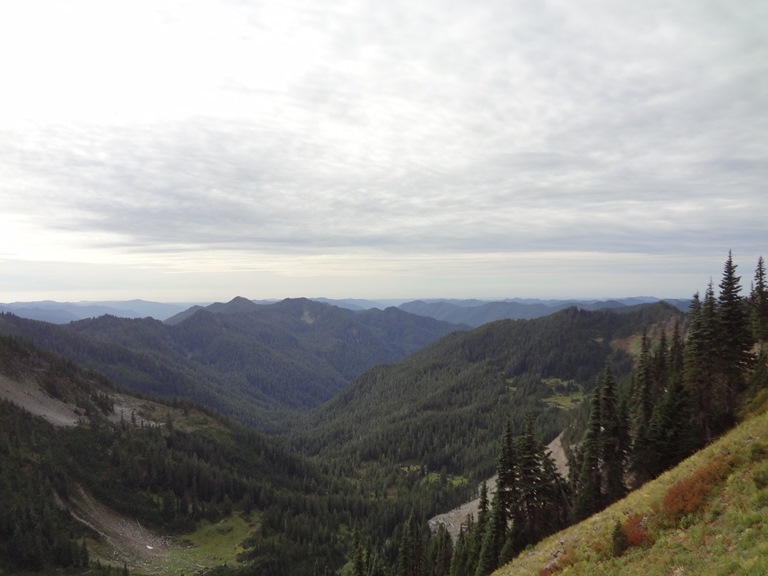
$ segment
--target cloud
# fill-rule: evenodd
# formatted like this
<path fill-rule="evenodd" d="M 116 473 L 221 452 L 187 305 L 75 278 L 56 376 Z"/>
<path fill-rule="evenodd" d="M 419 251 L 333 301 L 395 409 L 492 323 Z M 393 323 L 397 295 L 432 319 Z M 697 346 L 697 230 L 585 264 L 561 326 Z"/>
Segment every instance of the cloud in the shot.
<path fill-rule="evenodd" d="M 174 253 L 187 262 L 217 253 L 234 267 L 258 258 L 285 272 L 276 262 L 328 257 L 341 267 L 349 253 L 390 268 L 392 258 L 408 270 L 425 255 L 445 267 L 430 273 L 455 277 L 454 265 L 474 270 L 470 263 L 528 254 L 621 255 L 720 258 L 730 248 L 752 256 L 764 250 L 768 236 L 764 185 L 768 171 L 768 45 L 762 28 L 768 9 L 758 2 L 533 2 L 333 2 L 322 5 L 297 0 L 290 2 L 135 3 L 118 8 L 76 0 L 67 9 L 39 2 L 0 9 L 0 56 L 8 66 L 7 106 L 0 110 L 0 192 L 6 225 L 28 248 L 7 248 L 10 259 L 121 259 L 150 266 Z M 43 8 L 53 10 L 58 21 L 54 28 L 38 18 Z M 595 260 L 578 255 L 586 268 Z"/>

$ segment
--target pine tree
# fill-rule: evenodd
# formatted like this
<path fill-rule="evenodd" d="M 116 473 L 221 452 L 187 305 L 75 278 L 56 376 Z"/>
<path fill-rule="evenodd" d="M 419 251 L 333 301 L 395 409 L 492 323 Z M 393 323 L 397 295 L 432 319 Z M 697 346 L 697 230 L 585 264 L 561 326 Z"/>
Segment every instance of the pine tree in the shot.
<path fill-rule="evenodd" d="M 450 576 L 474 576 L 474 571 L 470 556 L 470 543 L 466 532 L 462 526 L 458 535 L 451 560 Z"/>
<path fill-rule="evenodd" d="M 768 348 L 765 344 L 768 340 L 768 284 L 766 278 L 765 262 L 761 255 L 758 260 L 748 302 L 749 306 L 749 314 L 750 328 L 753 341 L 757 346 L 757 352 L 754 361 L 754 367 L 749 377 L 750 387 L 752 392 L 768 387 Z"/>
<path fill-rule="evenodd" d="M 684 356 L 684 383 L 691 400 L 693 423 L 697 430 L 702 443 L 710 442 L 715 433 L 719 382 L 717 352 L 717 306 L 712 282 L 710 281 L 702 303 L 697 292 L 692 300 L 689 314 L 690 320 L 689 336 L 686 342 Z"/>
<path fill-rule="evenodd" d="M 483 536 L 482 543 L 475 572 L 475 576 L 487 576 L 498 567 L 498 561 L 500 553 L 506 539 L 506 520 L 503 508 L 497 491 L 491 503 L 490 515 Z"/>
<path fill-rule="evenodd" d="M 507 518 L 511 520 L 514 515 L 512 510 L 516 507 L 518 500 L 516 474 L 517 465 L 516 458 L 514 437 L 512 433 L 511 422 L 508 420 L 505 427 L 497 467 L 498 480 L 497 485 L 497 494 L 499 494 L 501 504 L 506 513 Z"/>
<path fill-rule="evenodd" d="M 641 340 L 641 348 L 638 366 L 631 391 L 632 421 L 633 436 L 636 438 L 641 427 L 646 429 L 652 415 L 653 407 L 654 373 L 653 360 L 650 342 L 645 328 Z"/>
<path fill-rule="evenodd" d="M 660 333 L 658 346 L 653 356 L 654 386 L 652 394 L 654 404 L 656 399 L 661 396 L 668 384 L 669 369 L 668 346 L 666 332 L 662 326 Z"/>
<path fill-rule="evenodd" d="M 754 340 L 760 345 L 760 351 L 762 352 L 768 339 L 768 284 L 766 277 L 765 262 L 761 255 L 758 260 L 749 300 L 750 306 L 750 322 Z"/>
<path fill-rule="evenodd" d="M 737 265 L 733 263 L 732 255 L 730 251 L 724 267 L 723 277 L 719 285 L 720 291 L 718 298 L 717 319 L 719 331 L 718 345 L 722 371 L 726 384 L 727 403 L 726 408 L 729 414 L 736 413 L 736 396 L 746 389 L 746 382 L 744 376 L 746 368 L 750 366 L 752 358 L 750 351 L 752 343 L 752 333 L 749 326 L 747 305 L 741 294 L 740 277 L 736 275 Z"/>
<path fill-rule="evenodd" d="M 602 508 L 601 479 L 600 453 L 601 427 L 600 400 L 601 392 L 598 385 L 592 395 L 591 408 L 588 426 L 580 449 L 582 464 L 578 482 L 576 500 L 574 508 L 574 516 L 577 521 L 587 518 Z"/>
<path fill-rule="evenodd" d="M 622 498 L 626 493 L 624 482 L 627 448 L 625 441 L 627 435 L 617 394 L 617 386 L 610 363 L 605 366 L 601 391 L 601 404 L 600 408 L 601 422 L 601 434 L 600 451 L 603 469 L 602 470 L 604 490 L 604 505 L 608 505 Z"/>
<path fill-rule="evenodd" d="M 398 555 L 396 576 L 422 576 L 421 564 L 422 558 L 422 550 L 420 538 L 417 528 L 414 513 L 411 512 L 405 524 Z"/>
<path fill-rule="evenodd" d="M 484 481 L 481 487 L 477 519 L 468 534 L 470 538 L 470 562 L 473 567 L 476 567 L 481 550 L 486 527 L 488 523 L 489 513 L 489 502 L 487 485 Z"/>
<path fill-rule="evenodd" d="M 431 572 L 428 572 L 428 576 L 449 576 L 453 552 L 453 544 L 450 536 L 444 524 L 440 524 L 434 537 L 431 539 L 429 556 L 430 558 Z"/>

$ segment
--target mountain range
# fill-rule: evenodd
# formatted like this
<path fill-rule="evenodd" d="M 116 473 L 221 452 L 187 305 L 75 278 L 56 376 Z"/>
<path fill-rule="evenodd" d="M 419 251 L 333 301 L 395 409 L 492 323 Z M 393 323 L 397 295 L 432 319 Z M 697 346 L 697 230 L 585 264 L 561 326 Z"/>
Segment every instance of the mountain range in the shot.
<path fill-rule="evenodd" d="M 330 398 L 361 372 L 377 364 L 396 362 L 408 354 L 449 333 L 464 327 L 408 313 L 395 308 L 365 310 L 357 312 L 305 299 L 289 299 L 273 304 L 257 304 L 244 298 L 236 298 L 229 302 L 191 308 L 163 322 L 149 318 L 128 319 L 107 315 L 61 325 L 25 319 L 9 314 L 0 315 L 0 332 L 23 337 L 86 367 L 102 372 L 125 389 L 151 395 L 187 398 L 260 429 L 274 432 L 291 423 L 295 411 L 305 411 Z"/>
<path fill-rule="evenodd" d="M 326 573 L 356 574 L 355 561 L 363 559 L 370 574 L 387 574 L 399 557 L 398 542 L 406 538 L 408 514 L 424 521 L 477 495 L 474 486 L 494 473 L 504 428 L 520 431 L 526 421 L 534 422 L 539 442 L 546 443 L 569 427 L 577 440 L 587 424 L 587 399 L 608 363 L 626 390 L 648 336 L 655 342 L 678 326 L 685 331 L 687 302 L 658 302 L 656 298 L 569 304 L 547 302 L 415 301 L 381 309 L 359 300 L 342 305 L 302 298 L 262 303 L 239 297 L 228 302 L 182 307 L 162 321 L 151 317 L 128 318 L 110 314 L 58 324 L 0 313 L 0 396 L 10 401 L 0 401 L 0 493 L 13 503 L 0 509 L 0 571 L 53 565 L 79 567 L 87 556 L 140 573 L 177 573 L 213 568 L 220 575 L 237 574 L 237 566 L 248 566 L 249 573 L 307 576 Z M 142 527 L 130 537 L 111 530 L 128 524 Z M 486 320 L 511 313 L 535 315 L 530 318 Z M 433 316 L 465 318 L 460 325 Z M 177 554 L 185 558 L 181 568 L 173 566 Z"/>
<path fill-rule="evenodd" d="M 661 300 L 654 297 L 634 297 L 605 300 L 571 300 L 509 299 L 494 301 L 471 299 L 430 299 L 409 301 L 390 299 L 377 300 L 363 299 L 332 299 L 319 297 L 312 300 L 351 310 L 359 311 L 380 308 L 397 307 L 405 311 L 453 323 L 476 327 L 487 322 L 502 319 L 529 319 L 547 315 L 568 307 L 573 306 L 588 310 L 607 309 L 618 309 Z M 140 318 L 151 317 L 158 320 L 178 322 L 179 313 L 182 319 L 200 307 L 214 310 L 224 303 L 199 303 L 193 304 L 154 302 L 143 300 L 127 300 L 129 301 L 71 302 L 44 301 L 0 303 L 0 312 L 10 312 L 20 317 L 60 324 L 96 317 L 106 314 L 126 318 Z M 690 299 L 664 299 L 671 304 L 686 312 L 690 303 Z M 270 305 L 278 300 L 251 300 L 255 304 Z"/>

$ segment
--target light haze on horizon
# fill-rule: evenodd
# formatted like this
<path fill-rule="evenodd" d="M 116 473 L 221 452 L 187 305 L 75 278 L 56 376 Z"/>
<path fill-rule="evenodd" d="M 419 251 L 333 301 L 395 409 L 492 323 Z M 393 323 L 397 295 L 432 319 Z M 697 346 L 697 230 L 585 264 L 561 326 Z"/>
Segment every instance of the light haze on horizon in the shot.
<path fill-rule="evenodd" d="M 602 298 L 644 295 L 685 299 L 719 277 L 730 249 L 747 292 L 760 254 L 768 257 L 768 3 L 754 0 L 609 1 L 469 0 L 440 1 L 308 0 L 138 0 L 133 2 L 30 0 L 0 3 L 0 302 L 144 299 L 171 302 L 308 297 L 387 299 L 444 298 Z"/>

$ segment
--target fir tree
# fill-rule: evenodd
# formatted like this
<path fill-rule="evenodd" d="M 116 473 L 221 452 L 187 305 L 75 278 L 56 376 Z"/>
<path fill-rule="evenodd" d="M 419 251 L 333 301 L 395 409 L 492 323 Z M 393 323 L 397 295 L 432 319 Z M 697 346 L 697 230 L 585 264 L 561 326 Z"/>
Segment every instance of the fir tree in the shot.
<path fill-rule="evenodd" d="M 602 508 L 601 477 L 600 457 L 601 447 L 600 443 L 601 437 L 600 389 L 598 385 L 593 393 L 591 408 L 588 426 L 580 449 L 581 453 L 581 469 L 578 482 L 576 500 L 574 508 L 574 515 L 576 520 L 582 520 L 590 516 Z"/>
<path fill-rule="evenodd" d="M 764 260 L 761 255 L 758 260 L 749 300 L 750 308 L 750 323 L 754 340 L 759 344 L 761 353 L 764 350 L 765 344 L 768 339 L 768 284 L 766 281 L 766 273 Z"/>
<path fill-rule="evenodd" d="M 617 393 L 617 386 L 611 366 L 608 362 L 604 370 L 603 382 L 601 388 L 601 403 L 600 407 L 601 423 L 601 434 L 600 451 L 602 463 L 602 474 L 604 481 L 604 506 L 621 499 L 626 493 L 624 480 L 627 451 L 626 439 L 627 435 L 624 421 Z"/>
<path fill-rule="evenodd" d="M 405 524 L 398 555 L 396 576 L 422 576 L 422 550 L 420 537 L 413 512 L 411 512 Z"/>
<path fill-rule="evenodd" d="M 748 311 L 746 303 L 741 294 L 740 277 L 735 274 L 737 266 L 733 261 L 730 250 L 725 264 L 722 279 L 719 285 L 720 291 L 718 298 L 717 318 L 719 331 L 718 345 L 722 371 L 726 384 L 727 403 L 726 408 L 729 414 L 735 413 L 736 406 L 735 401 L 737 395 L 745 390 L 745 370 L 750 364 L 752 357 L 750 351 L 752 339 L 748 321 Z"/>
<path fill-rule="evenodd" d="M 483 535 L 483 539 L 475 572 L 475 576 L 486 576 L 498 567 L 498 561 L 500 553 L 506 539 L 507 524 L 503 506 L 500 501 L 498 490 L 491 504 L 490 515 Z"/>

